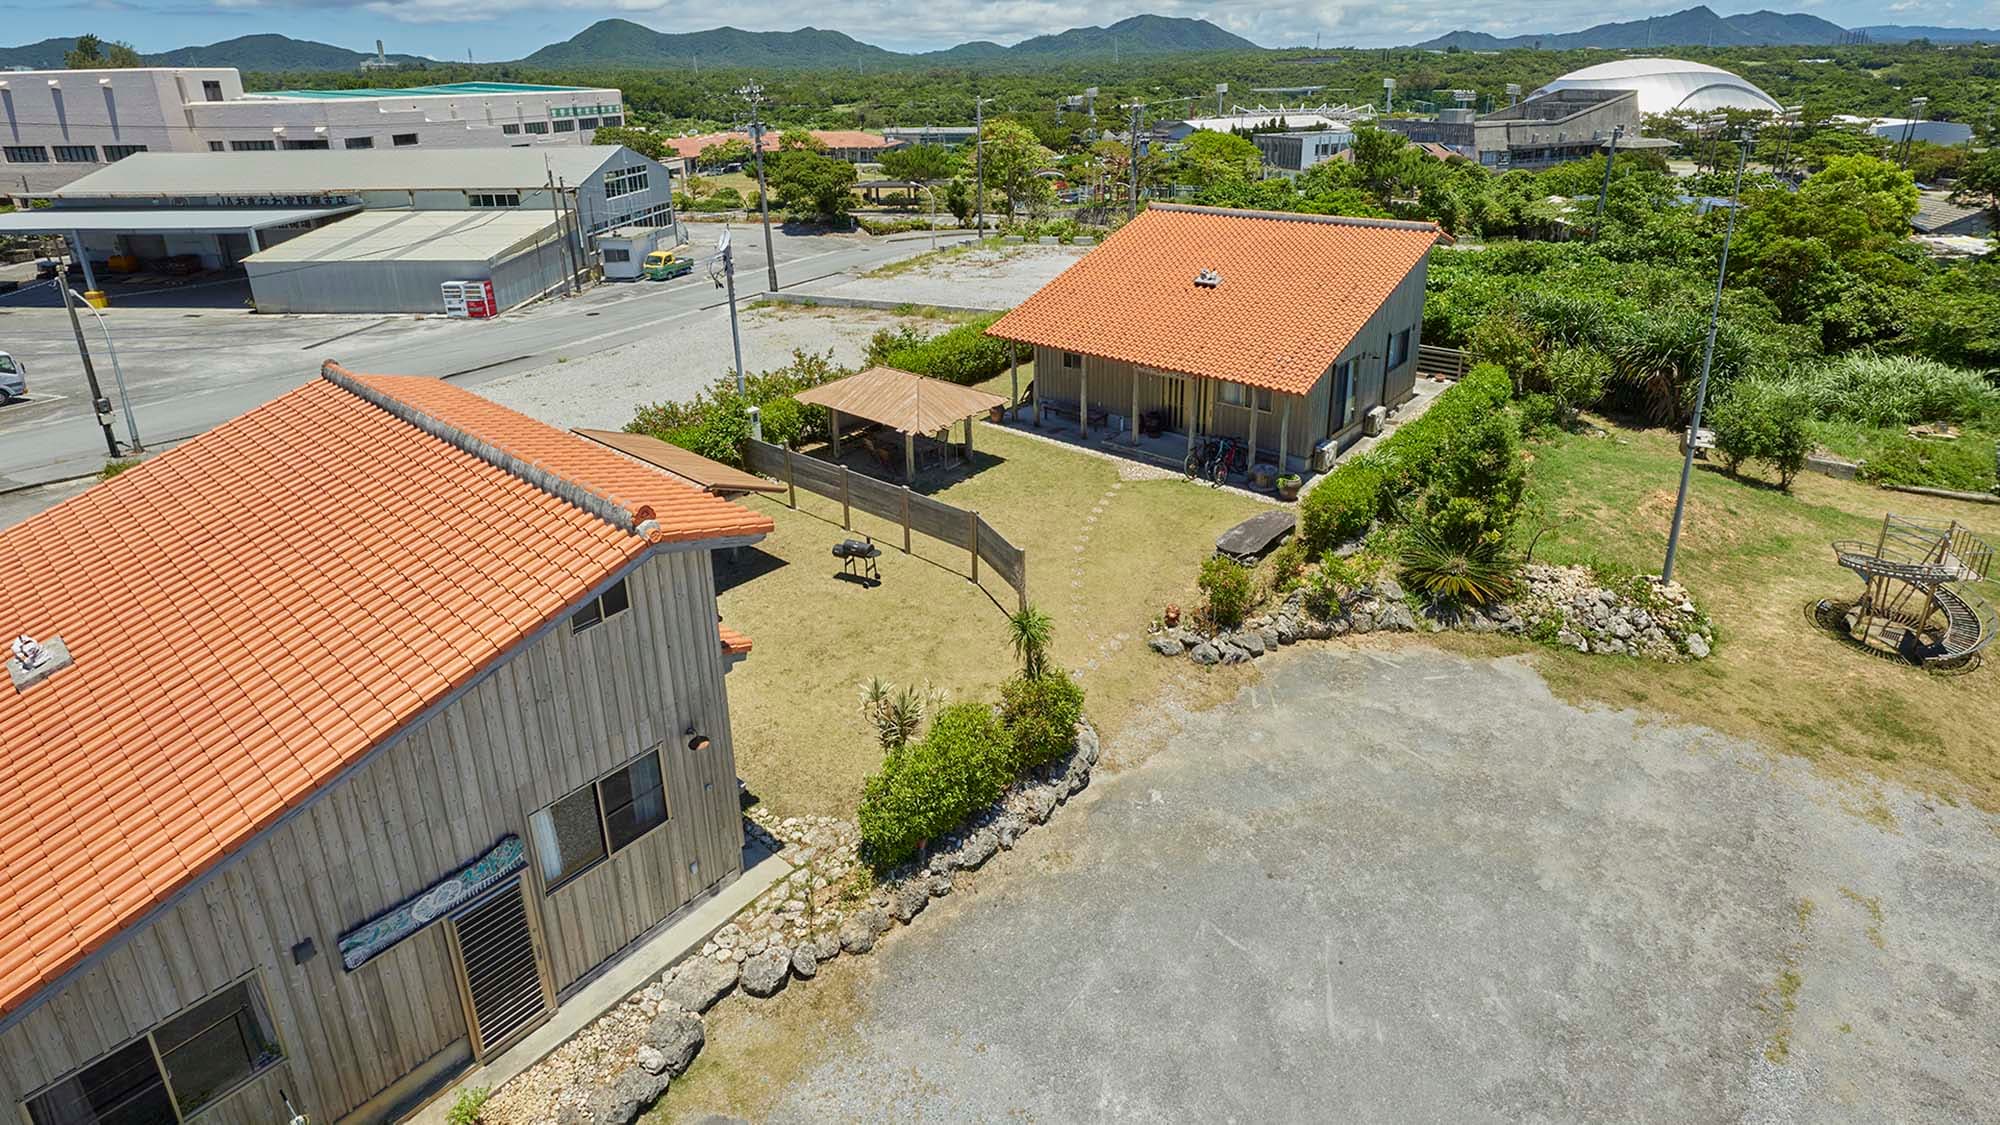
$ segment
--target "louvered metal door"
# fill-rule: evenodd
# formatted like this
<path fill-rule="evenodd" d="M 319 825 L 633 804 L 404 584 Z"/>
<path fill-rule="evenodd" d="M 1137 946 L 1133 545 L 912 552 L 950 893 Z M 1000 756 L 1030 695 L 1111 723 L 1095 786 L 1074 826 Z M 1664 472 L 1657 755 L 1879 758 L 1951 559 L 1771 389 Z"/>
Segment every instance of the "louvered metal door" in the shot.
<path fill-rule="evenodd" d="M 554 1003 L 542 956 L 538 930 L 519 880 L 453 916 L 450 928 L 475 1055 L 482 1062 L 527 1034 L 547 1017 Z"/>

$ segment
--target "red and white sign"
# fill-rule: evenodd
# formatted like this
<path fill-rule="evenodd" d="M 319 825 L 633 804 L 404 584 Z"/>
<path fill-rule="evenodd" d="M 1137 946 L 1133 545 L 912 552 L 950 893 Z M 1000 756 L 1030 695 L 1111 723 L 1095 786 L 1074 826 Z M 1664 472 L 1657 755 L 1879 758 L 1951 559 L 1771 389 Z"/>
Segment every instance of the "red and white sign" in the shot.
<path fill-rule="evenodd" d="M 455 318 L 485 319 L 497 316 L 498 309 L 491 280 L 461 280 L 441 283 L 441 292 L 447 316 Z"/>

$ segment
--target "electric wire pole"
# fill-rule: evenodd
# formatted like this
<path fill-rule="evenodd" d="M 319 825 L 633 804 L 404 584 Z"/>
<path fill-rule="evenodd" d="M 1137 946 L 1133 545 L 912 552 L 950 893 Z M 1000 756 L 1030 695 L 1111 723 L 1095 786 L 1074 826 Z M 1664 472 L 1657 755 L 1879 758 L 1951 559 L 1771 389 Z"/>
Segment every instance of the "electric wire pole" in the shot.
<path fill-rule="evenodd" d="M 1139 174 L 1141 113 L 1144 107 L 1144 103 L 1134 103 L 1130 106 L 1131 112 L 1129 139 L 1129 176 L 1130 186 L 1128 202 L 1128 221 L 1136 217 L 1139 188 Z"/>
<path fill-rule="evenodd" d="M 1624 132 L 1624 125 L 1616 125 L 1609 140 L 1604 177 L 1596 209 L 1592 232 L 1592 241 L 1596 240 L 1603 220 L 1609 188 L 1611 184 L 1613 164 L 1617 153 L 1617 145 Z"/>
<path fill-rule="evenodd" d="M 114 459 L 120 456 L 120 449 L 113 428 L 111 405 L 102 393 L 68 283 L 65 264 L 60 265 L 56 284 L 69 317 L 96 415 L 103 432 L 109 456 Z"/>
<path fill-rule="evenodd" d="M 976 136 L 975 147 L 976 211 L 975 238 L 983 237 L 984 229 L 984 176 L 983 143 L 984 139 L 983 126 L 983 107 L 995 98 L 975 98 L 975 124 Z"/>
<path fill-rule="evenodd" d="M 780 288 L 775 261 L 775 248 L 771 231 L 764 166 L 762 141 L 765 130 L 761 119 L 762 87 L 753 83 L 737 91 L 751 106 L 750 130 L 759 192 L 759 200 L 767 263 L 767 277 L 770 290 L 775 292 Z"/>
<path fill-rule="evenodd" d="M 1704 352 L 1702 368 L 1692 417 L 1684 441 L 1684 460 L 1662 574 L 1662 583 L 1672 581 L 1691 477 L 1692 469 L 1709 383 L 1729 254 L 1750 144 L 1746 138 L 1739 147 L 1739 159 L 1721 254 L 1716 291 Z M 1719 134 L 1727 123 L 1717 118 Z"/>

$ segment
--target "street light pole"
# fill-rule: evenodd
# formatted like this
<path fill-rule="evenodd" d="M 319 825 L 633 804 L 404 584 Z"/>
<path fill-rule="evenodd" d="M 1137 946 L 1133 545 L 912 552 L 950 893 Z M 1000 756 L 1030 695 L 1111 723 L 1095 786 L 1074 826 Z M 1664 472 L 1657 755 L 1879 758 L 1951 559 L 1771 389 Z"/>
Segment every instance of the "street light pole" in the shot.
<path fill-rule="evenodd" d="M 753 82 L 738 92 L 751 104 L 752 118 L 750 127 L 759 193 L 759 200 L 767 263 L 767 277 L 770 290 L 776 292 L 780 287 L 775 262 L 775 248 L 771 231 L 763 156 L 762 139 L 765 132 L 761 117 L 762 88 Z"/>
<path fill-rule="evenodd" d="M 130 398 L 122 373 L 122 369 L 116 354 L 114 342 L 105 319 L 97 308 L 72 291 L 70 295 L 85 308 L 89 310 L 97 322 L 104 337 L 114 374 L 114 381 L 120 396 L 120 406 L 125 418 L 129 441 L 129 451 L 135 453 L 143 451 Z"/>
<path fill-rule="evenodd" d="M 984 237 L 984 204 L 983 113 L 984 105 L 994 100 L 993 98 L 975 98 L 975 162 L 976 196 L 975 207 L 976 213 L 975 238 Z"/>
<path fill-rule="evenodd" d="M 1684 460 L 1662 575 L 1662 582 L 1672 582 L 1678 547 L 1691 480 L 1692 465 L 1709 385 L 1729 253 L 1749 147 L 1747 142 L 1740 146 L 1738 167 L 1732 192 L 1714 299 L 1693 415 L 1684 442 Z"/>
<path fill-rule="evenodd" d="M 1140 147 L 1139 131 L 1141 123 L 1141 113 L 1144 107 L 1143 103 L 1134 103 L 1131 107 L 1129 142 L 1129 174 L 1130 186 L 1128 202 L 1128 221 L 1136 217 L 1136 213 L 1139 189 L 1139 169 Z"/>
<path fill-rule="evenodd" d="M 73 295 L 67 284 L 66 265 L 59 262 L 56 284 L 70 319 L 94 409 L 103 432 L 109 456 L 115 459 L 121 455 L 112 425 L 110 403 L 103 396 L 73 301 Z"/>
<path fill-rule="evenodd" d="M 1592 241 L 1597 238 L 1605 210 L 1618 143 L 1624 133 L 1624 126 L 1620 124 L 1615 126 L 1609 141 L 1605 171 L 1592 230 Z"/>

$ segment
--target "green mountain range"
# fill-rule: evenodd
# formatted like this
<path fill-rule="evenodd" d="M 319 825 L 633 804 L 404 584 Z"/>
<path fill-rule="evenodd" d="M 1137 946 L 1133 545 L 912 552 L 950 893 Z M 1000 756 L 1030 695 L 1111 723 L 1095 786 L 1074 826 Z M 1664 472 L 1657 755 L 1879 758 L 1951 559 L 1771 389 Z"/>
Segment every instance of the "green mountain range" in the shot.
<path fill-rule="evenodd" d="M 191 46 L 141 57 L 146 64 L 161 66 L 209 66 L 232 67 L 247 71 L 351 70 L 373 54 L 276 34 L 252 34 L 202 46 Z M 0 67 L 54 69 L 63 67 L 65 54 L 75 47 L 75 38 L 50 38 L 32 44 L 0 48 Z M 416 56 L 391 54 L 390 61 L 409 65 L 425 61 Z"/>
<path fill-rule="evenodd" d="M 1577 32 L 1515 35 L 1504 37 L 1466 30 L 1455 31 L 1415 45 L 1426 49 L 1499 50 L 1514 48 L 1568 49 L 1583 48 L 1635 49 L 1671 46 L 1833 45 L 1854 38 L 1846 28 L 1809 14 L 1764 11 L 1724 17 L 1704 5 L 1648 19 L 1600 24 Z"/>

